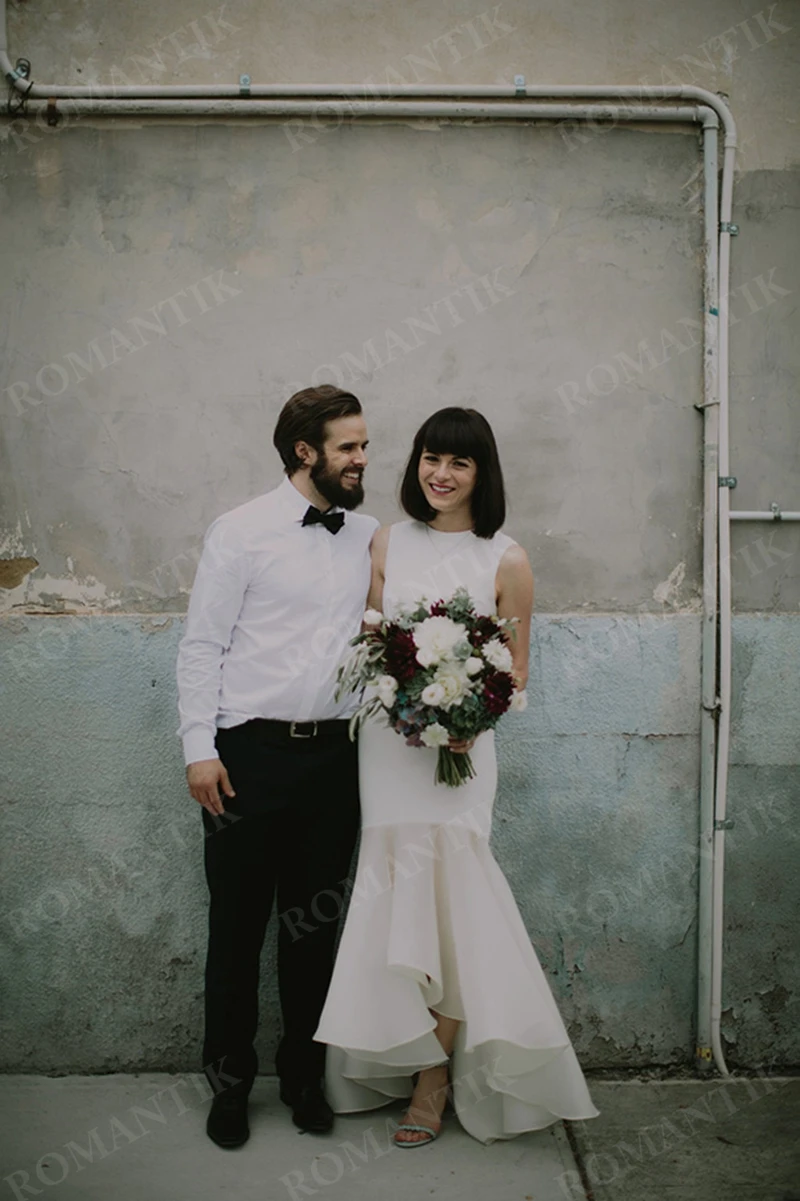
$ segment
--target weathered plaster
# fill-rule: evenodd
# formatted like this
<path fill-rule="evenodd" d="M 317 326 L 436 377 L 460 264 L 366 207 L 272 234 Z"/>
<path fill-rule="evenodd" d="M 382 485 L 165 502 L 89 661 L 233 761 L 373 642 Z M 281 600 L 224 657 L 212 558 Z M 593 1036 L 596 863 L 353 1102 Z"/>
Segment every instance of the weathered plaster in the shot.
<path fill-rule="evenodd" d="M 4 838 L 15 850 L 5 858 L 1 965 L 6 991 L 4 1068 L 16 1071 L 188 1070 L 198 1065 L 207 896 L 202 869 L 203 835 L 199 810 L 186 791 L 176 727 L 174 660 L 183 622 L 171 617 L 23 617 L 0 620 L 0 649 L 4 663 L 0 715 L 7 746 L 3 761 Z M 696 943 L 699 619 L 693 615 L 641 618 L 570 615 L 534 619 L 529 710 L 506 719 L 498 731 L 501 777 L 492 841 L 586 1067 L 686 1064 L 693 1054 Z M 796 728 L 789 675 L 758 767 L 736 765 L 760 721 L 754 698 L 765 695 L 773 661 L 797 655 L 800 632 L 791 617 L 749 617 L 735 620 L 736 653 L 748 662 L 752 705 L 736 713 L 731 807 L 738 824 L 728 838 L 724 1003 L 731 1064 L 797 1063 L 796 1024 L 790 1018 L 797 968 L 789 955 L 796 910 L 792 808 L 798 789 L 797 770 L 784 762 Z M 273 921 L 264 955 L 260 1049 L 264 1070 L 269 1070 L 278 1030 Z"/>

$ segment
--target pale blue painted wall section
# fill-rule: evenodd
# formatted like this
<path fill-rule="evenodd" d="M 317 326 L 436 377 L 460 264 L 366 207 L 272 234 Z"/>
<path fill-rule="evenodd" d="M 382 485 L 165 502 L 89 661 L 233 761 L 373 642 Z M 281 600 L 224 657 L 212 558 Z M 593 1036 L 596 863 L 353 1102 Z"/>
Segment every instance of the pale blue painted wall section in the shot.
<path fill-rule="evenodd" d="M 185 790 L 177 737 L 174 661 L 183 621 L 179 616 L 13 616 L 0 622 L 4 669 L 0 708 L 6 739 L 2 792 L 6 815 L 5 908 L 2 916 L 3 1068 L 14 1071 L 190 1070 L 199 1066 L 206 911 L 200 812 Z M 560 615 L 535 617 L 529 709 L 506 719 L 499 731 L 501 778 L 493 840 L 585 1068 L 690 1063 L 693 1049 L 696 941 L 699 617 L 689 614 L 634 616 Z M 734 739 L 729 810 L 738 823 L 728 839 L 724 1029 L 731 1065 L 791 1065 L 799 1060 L 790 1003 L 797 992 L 797 967 L 781 949 L 792 945 L 797 899 L 793 868 L 797 844 L 790 813 L 800 791 L 796 766 L 800 621 L 790 616 L 744 616 L 735 619 Z M 278 1029 L 273 923 L 263 954 L 261 1070 L 270 1071 Z"/>

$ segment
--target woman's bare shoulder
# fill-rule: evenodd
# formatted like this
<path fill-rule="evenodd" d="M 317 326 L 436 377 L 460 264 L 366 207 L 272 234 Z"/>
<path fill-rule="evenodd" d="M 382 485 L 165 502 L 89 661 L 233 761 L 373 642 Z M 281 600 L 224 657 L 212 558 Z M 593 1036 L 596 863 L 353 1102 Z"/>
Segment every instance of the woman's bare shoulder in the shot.
<path fill-rule="evenodd" d="M 385 525 L 378 528 L 373 535 L 370 545 L 370 551 L 373 564 L 382 573 L 385 565 L 391 525 Z"/>
<path fill-rule="evenodd" d="M 531 570 L 529 559 L 525 549 L 518 543 L 512 541 L 510 545 L 505 549 L 500 559 L 500 569 L 510 574 L 522 572 L 529 573 Z"/>
<path fill-rule="evenodd" d="M 374 554 L 377 551 L 385 553 L 388 542 L 391 529 L 391 525 L 382 525 L 374 532 L 371 543 L 371 548 Z"/>

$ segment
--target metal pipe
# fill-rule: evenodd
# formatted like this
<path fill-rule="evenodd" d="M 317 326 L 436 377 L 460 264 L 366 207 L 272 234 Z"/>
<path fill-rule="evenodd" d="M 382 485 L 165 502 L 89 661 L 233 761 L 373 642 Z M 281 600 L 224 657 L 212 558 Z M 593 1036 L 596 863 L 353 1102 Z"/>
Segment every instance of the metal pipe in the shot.
<path fill-rule="evenodd" d="M 443 99 L 450 106 L 458 97 L 469 97 L 486 101 L 512 98 L 531 100 L 548 99 L 634 101 L 694 101 L 715 111 L 725 130 L 726 144 L 735 145 L 736 131 L 732 114 L 723 99 L 714 92 L 691 85 L 666 86 L 632 85 L 529 85 L 520 77 L 508 85 L 450 85 L 416 84 L 397 89 L 389 85 L 343 84 L 247 84 L 244 104 L 271 97 L 279 100 L 304 98 L 336 100 L 341 99 L 351 102 L 416 98 Z M 6 0 L 0 0 L 0 69 L 11 86 L 28 99 L 156 99 L 228 99 L 233 102 L 243 100 L 245 85 L 92 85 L 38 84 L 20 73 L 11 62 L 7 51 Z M 617 112 L 610 112 L 607 119 L 618 119 Z M 682 116 L 679 120 L 695 120 L 699 118 Z"/>
<path fill-rule="evenodd" d="M 728 768 L 731 716 L 732 607 L 730 565 L 730 488 L 725 484 L 720 486 L 718 499 L 719 535 L 719 677 L 720 703 L 717 739 L 713 857 L 713 914 L 711 970 L 711 1041 L 715 1063 L 723 1076 L 729 1076 L 721 1043 L 721 1011 L 723 944 L 724 867 Z M 720 209 L 719 259 L 719 435 L 719 479 L 729 479 L 729 290 L 733 173 L 735 149 L 726 142 L 723 163 Z"/>
<path fill-rule="evenodd" d="M 717 509 L 719 442 L 718 279 L 718 122 L 712 114 L 712 121 L 704 124 L 703 135 L 704 171 L 704 315 L 703 582 L 703 602 L 701 640 L 701 723 L 698 897 L 697 996 L 695 1067 L 699 1072 L 707 1071 L 711 1065 L 711 970 L 713 915 L 713 851 L 717 694 Z"/>
<path fill-rule="evenodd" d="M 726 104 L 716 93 L 690 85 L 668 86 L 631 85 L 625 86 L 591 85 L 531 85 L 516 82 L 508 85 L 449 85 L 415 84 L 398 89 L 387 85 L 345 84 L 246 84 L 247 96 L 254 98 L 281 97 L 311 97 L 331 99 L 413 97 L 436 98 L 472 97 L 487 100 L 521 96 L 528 99 L 567 98 L 579 100 L 600 99 L 643 101 L 696 101 L 716 111 L 726 131 L 726 139 L 735 137 L 735 126 L 732 115 Z M 12 87 L 32 99 L 67 98 L 126 99 L 166 98 L 181 99 L 236 98 L 242 95 L 243 85 L 86 85 L 38 84 L 21 75 L 10 61 L 7 51 L 5 0 L 0 3 L 0 69 Z"/>
<path fill-rule="evenodd" d="M 602 105 L 571 105 L 521 101 L 517 103 L 415 100 L 349 101 L 321 103 L 305 99 L 99 99 L 67 99 L 59 111 L 77 116 L 176 116 L 232 118 L 237 117 L 311 117 L 317 120 L 341 120 L 346 116 L 383 118 L 509 120 L 562 120 L 698 122 L 702 120 L 702 108 L 697 106 L 619 106 L 611 118 L 609 107 Z M 52 103 L 36 100 L 25 105 L 30 112 L 52 111 Z"/>
<path fill-rule="evenodd" d="M 779 522 L 784 521 L 800 521 L 800 512 L 794 511 L 781 511 L 776 505 L 775 509 L 768 511 L 733 511 L 729 512 L 729 517 L 731 521 L 737 520 L 742 521 L 746 520 Z"/>

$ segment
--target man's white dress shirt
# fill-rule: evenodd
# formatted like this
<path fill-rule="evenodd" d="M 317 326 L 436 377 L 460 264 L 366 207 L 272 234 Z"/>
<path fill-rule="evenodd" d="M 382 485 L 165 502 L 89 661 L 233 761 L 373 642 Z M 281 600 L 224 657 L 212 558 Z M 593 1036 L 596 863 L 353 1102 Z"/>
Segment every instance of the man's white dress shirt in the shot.
<path fill-rule="evenodd" d="M 209 526 L 191 595 L 184 634 L 179 647 L 177 668 L 180 726 L 186 764 L 216 757 L 215 734 L 217 727 L 230 727 L 258 717 L 294 721 L 322 720 L 349 716 L 356 707 L 352 697 L 335 702 L 336 673 L 351 638 L 360 631 L 370 580 L 370 540 L 379 523 L 371 516 L 347 511 L 343 527 L 334 536 L 323 524 L 301 525 L 310 503 L 287 478 L 279 487 L 219 517 Z"/>

